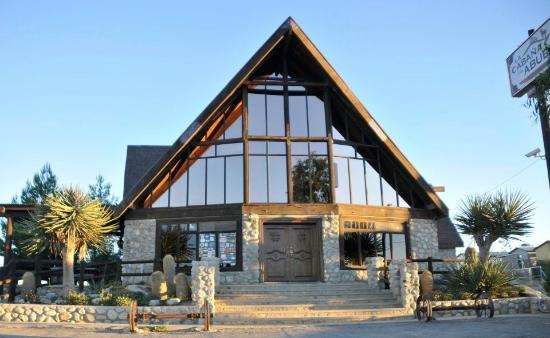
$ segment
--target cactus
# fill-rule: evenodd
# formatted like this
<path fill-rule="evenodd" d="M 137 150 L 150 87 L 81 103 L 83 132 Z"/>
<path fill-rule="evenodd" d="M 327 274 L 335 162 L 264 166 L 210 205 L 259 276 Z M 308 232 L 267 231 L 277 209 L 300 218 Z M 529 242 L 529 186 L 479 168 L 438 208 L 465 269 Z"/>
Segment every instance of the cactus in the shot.
<path fill-rule="evenodd" d="M 478 261 L 478 257 L 475 248 L 471 247 L 468 247 L 465 251 L 464 256 L 465 254 L 465 262 L 468 263 L 474 263 Z"/>
<path fill-rule="evenodd" d="M 21 294 L 24 296 L 34 293 L 35 293 L 36 289 L 36 280 L 33 272 L 28 271 L 23 274 L 22 279 Z"/>
<path fill-rule="evenodd" d="M 161 300 L 165 300 L 168 298 L 167 287 L 167 286 L 164 274 L 160 271 L 156 271 L 151 274 L 150 280 L 151 278 L 151 289 L 152 295 L 156 298 Z"/>
<path fill-rule="evenodd" d="M 163 266 L 164 276 L 165 276 L 168 288 L 168 292 L 170 296 L 174 296 L 176 291 L 175 288 L 175 284 L 174 279 L 175 275 L 176 265 L 174 258 L 172 255 L 169 254 L 164 256 L 163 261 Z"/>
<path fill-rule="evenodd" d="M 190 299 L 190 287 L 186 274 L 182 273 L 178 273 L 174 278 L 176 291 L 176 298 L 179 298 L 182 302 L 186 301 Z"/>

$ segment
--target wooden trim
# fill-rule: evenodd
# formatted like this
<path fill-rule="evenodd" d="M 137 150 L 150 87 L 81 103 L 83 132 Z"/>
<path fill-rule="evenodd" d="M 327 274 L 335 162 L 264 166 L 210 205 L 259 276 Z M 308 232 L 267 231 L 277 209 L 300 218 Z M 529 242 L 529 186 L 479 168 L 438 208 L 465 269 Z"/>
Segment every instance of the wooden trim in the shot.
<path fill-rule="evenodd" d="M 242 204 L 226 204 L 224 205 L 212 205 L 183 207 L 161 208 L 150 208 L 130 210 L 125 215 L 125 220 L 157 219 L 181 219 L 202 217 L 200 218 L 216 217 L 221 218 L 225 217 L 242 216 Z"/>
<path fill-rule="evenodd" d="M 275 215 L 327 215 L 337 211 L 334 204 L 330 204 L 250 204 L 248 205 L 243 205 L 242 210 L 243 214 Z"/>
<path fill-rule="evenodd" d="M 243 151 L 243 192 L 244 194 L 243 199 L 244 203 L 249 203 L 249 151 L 248 128 L 248 92 L 245 86 L 242 91 L 243 109 L 242 115 Z"/>

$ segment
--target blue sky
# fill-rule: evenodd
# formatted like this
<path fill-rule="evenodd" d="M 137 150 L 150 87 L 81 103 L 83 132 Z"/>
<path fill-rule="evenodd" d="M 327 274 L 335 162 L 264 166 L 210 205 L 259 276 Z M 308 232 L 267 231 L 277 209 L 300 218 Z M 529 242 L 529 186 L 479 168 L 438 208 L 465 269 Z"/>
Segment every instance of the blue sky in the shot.
<path fill-rule="evenodd" d="M 544 161 L 539 161 L 506 183 L 499 185 L 532 163 L 523 154 L 542 145 L 540 126 L 525 106 L 526 99 L 510 97 L 505 58 L 527 37 L 527 30 L 541 25 L 550 13 L 550 1 L 529 1 L 518 7 L 518 1 L 387 1 L 308 2 L 304 1 L 250 2 L 116 1 L 3 1 L 0 6 L 0 201 L 8 201 L 45 162 L 49 162 L 62 183 L 86 186 L 100 173 L 113 184 L 114 193 L 121 197 L 127 144 L 171 144 L 277 27 L 291 14 L 404 153 L 430 183 L 445 186 L 447 191 L 440 196 L 455 213 L 460 199 L 469 194 L 487 192 L 494 188 L 520 188 L 536 202 L 535 231 L 525 241 L 537 245 L 550 238 L 550 194 Z"/>

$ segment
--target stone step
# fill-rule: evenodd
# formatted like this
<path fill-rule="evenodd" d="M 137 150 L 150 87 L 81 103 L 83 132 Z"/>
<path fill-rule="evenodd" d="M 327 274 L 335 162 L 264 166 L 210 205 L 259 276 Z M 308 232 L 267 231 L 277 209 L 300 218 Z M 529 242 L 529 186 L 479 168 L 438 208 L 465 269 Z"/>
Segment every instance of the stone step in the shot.
<path fill-rule="evenodd" d="M 338 290 L 327 289 L 323 290 L 260 290 L 238 291 L 221 291 L 217 293 L 217 296 L 258 296 L 256 297 L 265 296 L 282 296 L 291 297 L 314 296 L 341 297 L 369 296 L 386 295 L 391 295 L 391 292 L 383 292 L 387 290 Z"/>
<path fill-rule="evenodd" d="M 318 282 L 316 283 L 268 283 L 246 284 L 222 285 L 218 288 L 221 290 L 231 290 L 236 291 L 240 290 L 244 291 L 259 290 L 322 290 L 328 289 L 337 290 L 379 290 L 371 288 L 365 283 L 337 283 L 339 284 L 331 283 L 322 283 Z"/>
<path fill-rule="evenodd" d="M 275 303 L 279 304 L 292 303 L 296 304 L 305 303 L 338 304 L 342 304 L 358 302 L 360 303 L 393 301 L 396 299 L 391 295 L 348 295 L 344 297 L 339 296 L 321 295 L 295 297 L 287 295 L 241 295 L 237 296 L 219 295 L 216 298 L 216 302 L 222 304 L 256 304 Z"/>
<path fill-rule="evenodd" d="M 398 308 L 400 305 L 395 302 L 381 302 L 383 303 L 353 304 L 341 304 L 337 305 L 325 304 L 269 304 L 261 305 L 257 304 L 243 305 L 223 305 L 217 304 L 216 307 L 217 311 L 224 314 L 229 313 L 242 313 L 246 316 L 248 313 L 255 312 L 271 312 L 275 311 L 280 312 L 290 312 L 318 310 L 323 310 L 330 311 L 337 310 L 358 311 L 362 311 L 374 309 Z"/>
<path fill-rule="evenodd" d="M 356 311 L 343 310 L 337 311 L 333 310 L 329 311 L 319 310 L 301 311 L 297 312 L 279 311 L 265 311 L 253 313 L 217 313 L 214 318 L 214 325 L 266 325 L 291 324 L 337 323 L 392 319 L 413 319 L 409 311 L 401 307 L 394 308 L 371 309 Z"/>

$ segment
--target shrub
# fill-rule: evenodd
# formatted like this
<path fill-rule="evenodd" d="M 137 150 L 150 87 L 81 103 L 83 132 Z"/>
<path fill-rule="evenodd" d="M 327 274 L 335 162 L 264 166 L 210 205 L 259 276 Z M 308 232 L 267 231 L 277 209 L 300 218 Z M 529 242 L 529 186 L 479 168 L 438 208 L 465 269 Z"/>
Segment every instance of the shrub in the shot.
<path fill-rule="evenodd" d="M 91 301 L 89 296 L 83 293 L 82 294 L 74 291 L 70 291 L 65 298 L 68 305 L 88 305 L 92 302 Z"/>
<path fill-rule="evenodd" d="M 105 289 L 101 289 L 99 293 L 99 303 L 100 305 L 109 306 L 115 305 L 113 297 L 113 294 L 109 291 Z"/>
<path fill-rule="evenodd" d="M 444 286 L 446 290 L 456 296 L 462 296 L 466 293 L 472 295 L 482 290 L 491 291 L 495 294 L 502 293 L 510 287 L 512 282 L 515 278 L 514 274 L 507 270 L 507 264 L 496 260 L 490 259 L 485 262 L 477 261 L 467 262 L 458 266 L 452 266 L 450 272 L 446 277 L 444 281 Z"/>
<path fill-rule="evenodd" d="M 129 306 L 133 301 L 133 299 L 128 295 L 120 295 L 116 297 L 115 297 L 114 301 L 115 305 L 120 306 Z"/>
<path fill-rule="evenodd" d="M 550 294 L 550 262 L 547 261 L 543 263 L 543 269 L 544 275 L 543 284 L 544 290 L 548 293 L 546 294 Z"/>
<path fill-rule="evenodd" d="M 34 291 L 30 291 L 23 295 L 24 300 L 29 303 L 34 304 L 40 304 L 40 298 Z"/>

